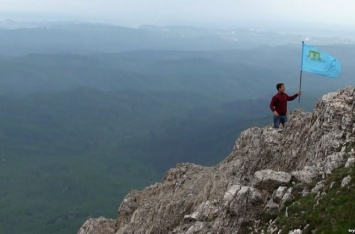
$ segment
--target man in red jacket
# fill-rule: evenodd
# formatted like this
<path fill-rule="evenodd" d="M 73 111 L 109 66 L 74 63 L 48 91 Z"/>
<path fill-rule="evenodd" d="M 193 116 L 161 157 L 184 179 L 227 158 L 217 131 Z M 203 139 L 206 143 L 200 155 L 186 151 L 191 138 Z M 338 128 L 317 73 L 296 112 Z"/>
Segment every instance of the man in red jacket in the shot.
<path fill-rule="evenodd" d="M 280 124 L 280 122 L 284 128 L 284 125 L 287 120 L 287 101 L 291 101 L 295 99 L 297 97 L 301 95 L 301 91 L 299 91 L 295 94 L 291 96 L 288 96 L 285 92 L 285 87 L 283 83 L 278 83 L 276 86 L 278 93 L 273 96 L 271 101 L 270 104 L 270 108 L 273 113 L 274 113 L 274 129 L 278 129 Z"/>

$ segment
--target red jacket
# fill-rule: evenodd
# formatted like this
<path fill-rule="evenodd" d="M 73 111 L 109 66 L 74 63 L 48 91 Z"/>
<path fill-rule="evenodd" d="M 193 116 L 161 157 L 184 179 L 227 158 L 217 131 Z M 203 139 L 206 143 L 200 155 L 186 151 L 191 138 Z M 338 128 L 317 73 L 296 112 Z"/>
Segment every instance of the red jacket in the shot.
<path fill-rule="evenodd" d="M 285 93 L 281 93 L 279 92 L 273 96 L 271 101 L 270 104 L 270 108 L 273 113 L 276 110 L 279 115 L 286 115 L 287 111 L 287 101 L 291 101 L 295 99 L 298 95 L 299 94 L 294 94 L 293 96 L 289 96 Z"/>

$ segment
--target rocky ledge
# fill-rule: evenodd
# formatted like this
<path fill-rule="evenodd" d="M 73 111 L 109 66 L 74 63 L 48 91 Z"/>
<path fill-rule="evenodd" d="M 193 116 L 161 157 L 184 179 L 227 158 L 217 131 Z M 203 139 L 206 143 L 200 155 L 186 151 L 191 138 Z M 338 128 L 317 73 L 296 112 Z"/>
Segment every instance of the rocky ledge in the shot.
<path fill-rule="evenodd" d="M 86 221 L 80 229 L 77 234 L 110 234 L 177 233 L 230 233 L 259 232 L 261 223 L 260 214 L 269 209 L 281 209 L 287 201 L 297 194 L 320 193 L 324 186 L 323 182 L 336 168 L 349 167 L 354 163 L 355 132 L 354 109 L 354 87 L 347 88 L 325 95 L 316 102 L 313 113 L 296 110 L 289 113 L 289 121 L 283 131 L 274 131 L 268 127 L 260 128 L 250 128 L 241 133 L 235 144 L 231 153 L 221 162 L 217 165 L 212 167 L 206 167 L 188 163 L 182 163 L 167 172 L 162 182 L 150 186 L 141 191 L 134 190 L 127 194 L 119 208 L 117 220 L 106 219 L 102 217 Z M 268 232 L 277 233 L 278 228 L 270 223 Z M 351 178 L 349 175 L 343 179 L 344 187 L 350 183 Z M 313 188 L 308 189 L 307 185 L 315 181 L 319 181 Z M 246 224 L 254 229 L 245 229 Z"/>

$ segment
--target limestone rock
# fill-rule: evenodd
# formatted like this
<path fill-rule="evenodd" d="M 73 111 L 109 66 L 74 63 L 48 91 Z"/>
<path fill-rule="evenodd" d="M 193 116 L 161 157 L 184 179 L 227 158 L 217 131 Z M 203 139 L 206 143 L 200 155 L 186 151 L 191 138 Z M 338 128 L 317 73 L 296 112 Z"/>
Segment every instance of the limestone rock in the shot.
<path fill-rule="evenodd" d="M 305 166 L 302 170 L 296 171 L 294 171 L 290 174 L 294 177 L 299 181 L 306 183 L 311 183 L 314 178 L 318 176 L 317 166 Z"/>
<path fill-rule="evenodd" d="M 257 224 L 261 212 L 267 208 L 278 208 L 296 192 L 301 193 L 302 188 L 293 189 L 291 181 L 301 184 L 308 183 L 320 177 L 326 178 L 334 169 L 344 166 L 350 166 L 354 161 L 354 148 L 349 152 L 349 147 L 355 144 L 355 114 L 354 87 L 347 88 L 325 95 L 315 103 L 314 111 L 310 113 L 299 110 L 290 111 L 288 115 L 289 119 L 286 129 L 281 132 L 270 131 L 268 127 L 260 128 L 256 127 L 248 129 L 242 132 L 236 141 L 230 154 L 216 166 L 206 167 L 190 163 L 182 163 L 171 169 L 166 173 L 161 183 L 157 183 L 139 191 L 134 190 L 127 194 L 119 208 L 117 221 L 100 218 L 87 220 L 80 229 L 77 234 L 101 233 L 130 234 L 146 234 L 219 233 L 240 233 L 243 224 L 250 223 Z M 323 191 L 324 184 L 320 181 L 310 192 L 320 195 Z M 270 224 L 275 232 L 280 229 Z M 344 186 L 349 179 L 347 176 L 343 181 Z M 308 194 L 307 190 L 303 187 L 303 193 Z M 300 233 L 297 229 L 292 233 Z M 346 160 L 349 153 L 351 157 Z"/>
<path fill-rule="evenodd" d="M 351 165 L 355 163 L 355 157 L 351 156 L 353 157 L 350 157 L 348 158 L 346 163 L 345 164 L 345 168 L 347 168 L 351 166 Z"/>
<path fill-rule="evenodd" d="M 344 187 L 348 185 L 351 179 L 351 176 L 350 175 L 342 179 L 341 186 L 342 187 Z"/>
<path fill-rule="evenodd" d="M 274 209 L 279 208 L 279 204 L 275 203 L 271 198 L 267 203 L 265 207 L 267 209 Z"/>
<path fill-rule="evenodd" d="M 274 202 L 275 201 L 277 203 L 279 203 L 282 199 L 284 195 L 287 190 L 287 187 L 285 186 L 281 186 L 275 191 L 274 192 L 272 196 Z"/>
<path fill-rule="evenodd" d="M 327 156 L 327 159 L 325 167 L 325 171 L 328 175 L 332 173 L 333 170 L 337 168 L 343 163 L 344 159 L 344 153 L 340 152 L 341 153 L 334 153 L 331 155 Z"/>
<path fill-rule="evenodd" d="M 283 196 L 281 202 L 282 200 L 282 204 L 283 203 L 288 200 L 292 198 L 292 193 L 293 189 L 291 186 L 290 189 L 289 187 Z"/>
<path fill-rule="evenodd" d="M 290 231 L 289 234 L 302 234 L 302 230 L 298 229 L 297 229 Z"/>
<path fill-rule="evenodd" d="M 316 185 L 311 191 L 311 193 L 316 194 L 322 189 L 325 187 L 323 183 L 323 181 L 319 181 Z"/>
<path fill-rule="evenodd" d="M 114 234 L 116 230 L 116 224 L 117 220 L 109 219 L 107 219 L 103 217 L 98 217 L 100 218 L 92 218 L 86 221 L 83 225 L 78 232 L 78 234 Z"/>
<path fill-rule="evenodd" d="M 268 190 L 266 191 L 272 192 L 280 186 L 283 186 L 289 184 L 291 180 L 291 176 L 289 173 L 283 172 L 278 172 L 268 169 L 264 170 L 263 170 L 255 172 L 255 178 L 253 184 L 253 186 L 258 188 Z"/>

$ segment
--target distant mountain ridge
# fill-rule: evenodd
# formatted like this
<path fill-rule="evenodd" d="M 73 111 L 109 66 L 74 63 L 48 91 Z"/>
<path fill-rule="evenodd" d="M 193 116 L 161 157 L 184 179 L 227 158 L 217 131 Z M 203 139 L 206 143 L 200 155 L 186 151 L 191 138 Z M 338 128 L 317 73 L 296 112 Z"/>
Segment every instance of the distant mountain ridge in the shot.
<path fill-rule="evenodd" d="M 90 216 L 114 217 L 117 209 L 111 204 L 118 204 L 129 190 L 157 181 L 156 177 L 178 162 L 186 161 L 206 165 L 213 165 L 230 152 L 236 134 L 248 127 L 272 123 L 268 106 L 271 96 L 276 92 L 275 83 L 285 82 L 289 95 L 298 90 L 301 46 L 300 41 L 294 44 L 278 46 L 260 46 L 259 31 L 253 37 L 258 46 L 244 45 L 239 49 L 232 49 L 241 42 L 236 40 L 234 30 L 213 30 L 190 27 L 167 27 L 145 26 L 135 29 L 97 24 L 64 22 L 53 25 L 13 25 L 7 29 L 0 30 L 0 116 L 1 120 L 0 143 L 1 147 L 0 167 L 1 187 L 6 188 L 0 191 L 0 233 L 72 233 Z M 314 100 L 329 90 L 353 84 L 355 45 L 341 44 L 331 44 L 320 47 L 340 60 L 343 68 L 342 76 L 338 79 L 330 79 L 309 74 L 303 74 L 303 92 L 300 104 L 296 101 L 289 103 L 289 109 L 300 108 L 307 110 L 313 109 Z M 272 43 L 285 42 L 276 38 Z M 247 36 L 253 31 L 244 30 Z M 23 220 L 19 225 L 15 220 Z"/>
<path fill-rule="evenodd" d="M 269 31 L 264 31 L 249 29 L 213 29 L 193 27 L 177 26 L 163 26 L 165 27 L 147 25 L 136 28 L 130 28 L 112 25 L 77 22 L 67 22 L 47 23 L 43 22 L 35 23 L 29 23 L 10 21 L 2 21 L 0 24 L 0 54 L 5 55 L 22 55 L 32 53 L 66 53 L 77 54 L 106 53 L 141 50 L 213 50 L 242 49 L 255 47 L 260 45 L 269 46 L 296 44 L 306 39 L 314 43 L 329 44 L 340 43 L 345 44 L 354 43 L 355 40 L 339 37 L 323 37 L 312 35 L 306 35 L 287 33 L 280 33 Z"/>
<path fill-rule="evenodd" d="M 261 46 L 249 49 L 209 51 L 146 50 L 116 53 L 109 53 L 82 55 L 64 54 L 31 54 L 19 57 L 9 56 L 0 56 L 0 95 L 13 95 L 47 91 L 61 91 L 81 87 L 89 87 L 102 90 L 136 90 L 167 91 L 182 91 L 191 92 L 201 95 L 207 94 L 224 100 L 251 99 L 273 96 L 275 83 L 284 82 L 287 87 L 287 92 L 294 92 L 298 89 L 301 47 L 297 45 L 292 46 L 265 47 Z M 334 88 L 340 88 L 352 84 L 351 74 L 355 73 L 352 59 L 355 55 L 355 45 L 329 45 L 321 47 L 341 61 L 343 70 L 340 79 L 331 79 L 304 73 L 303 78 L 304 97 L 311 94 L 313 100 Z"/>

